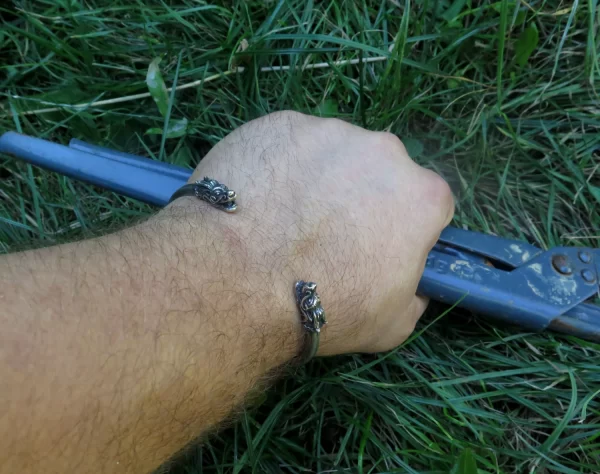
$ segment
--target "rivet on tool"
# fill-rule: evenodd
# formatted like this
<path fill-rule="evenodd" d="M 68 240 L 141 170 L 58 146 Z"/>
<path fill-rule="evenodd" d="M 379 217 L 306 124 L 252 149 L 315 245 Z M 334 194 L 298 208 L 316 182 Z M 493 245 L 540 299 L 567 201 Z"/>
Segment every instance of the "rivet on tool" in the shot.
<path fill-rule="evenodd" d="M 564 275 L 570 275 L 573 271 L 570 260 L 567 256 L 559 254 L 552 257 L 552 264 L 555 269 L 560 273 Z"/>
<path fill-rule="evenodd" d="M 589 253 L 585 251 L 580 251 L 578 255 L 579 255 L 579 259 L 582 260 L 580 261 L 587 264 L 591 262 L 592 257 L 591 257 L 590 253 Z"/>
<path fill-rule="evenodd" d="M 583 279 L 586 283 L 594 283 L 596 279 L 594 272 L 588 269 L 584 269 L 583 271 L 582 269 L 581 275 Z"/>

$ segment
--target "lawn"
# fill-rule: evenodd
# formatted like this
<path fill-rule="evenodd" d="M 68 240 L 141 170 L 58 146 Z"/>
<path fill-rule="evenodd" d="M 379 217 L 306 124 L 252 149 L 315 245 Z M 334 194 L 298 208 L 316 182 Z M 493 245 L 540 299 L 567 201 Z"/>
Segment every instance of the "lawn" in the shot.
<path fill-rule="evenodd" d="M 404 140 L 412 158 L 442 174 L 451 184 L 457 199 L 456 226 L 527 240 L 544 248 L 556 245 L 599 246 L 600 230 L 600 110 L 597 86 L 600 74 L 597 0 L 578 1 L 374 0 L 223 0 L 207 3 L 200 0 L 17 0 L 0 5 L 0 131 L 13 130 L 63 143 L 72 137 L 193 168 L 211 146 L 239 125 L 271 111 L 290 109 L 343 119 L 373 130 L 389 130 Z M 315 361 L 282 380 L 236 421 L 172 466 L 171 472 L 202 473 L 256 472 L 447 473 L 456 465 L 458 474 L 491 473 L 600 473 L 600 345 L 550 333 L 534 334 L 496 325 L 462 311 L 433 304 L 416 338 L 395 351 L 377 356 L 349 356 Z M 150 206 L 0 157 L 0 253 L 102 233 L 153 212 Z M 163 135 L 165 120 L 146 87 L 147 70 L 155 59 L 167 85 L 177 87 L 169 116 L 169 136 Z"/>

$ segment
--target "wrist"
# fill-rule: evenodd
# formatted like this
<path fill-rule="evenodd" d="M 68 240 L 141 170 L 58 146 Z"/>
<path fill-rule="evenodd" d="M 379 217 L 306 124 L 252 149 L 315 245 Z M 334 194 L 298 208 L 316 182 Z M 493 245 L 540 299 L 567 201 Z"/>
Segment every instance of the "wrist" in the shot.
<path fill-rule="evenodd" d="M 289 362 L 300 352 L 304 339 L 299 317 L 294 298 L 293 282 L 288 285 L 272 259 L 264 254 L 265 248 L 260 246 L 252 235 L 253 230 L 247 219 L 237 214 L 227 214 L 193 198 L 180 198 L 154 218 L 152 225 L 161 227 L 160 233 L 165 236 L 167 249 L 165 253 L 167 262 L 177 262 L 178 271 L 182 273 L 193 289 L 197 299 L 210 310 L 217 321 L 216 325 L 223 334 L 237 338 L 243 349 L 243 357 L 247 357 L 247 352 L 266 371 Z"/>

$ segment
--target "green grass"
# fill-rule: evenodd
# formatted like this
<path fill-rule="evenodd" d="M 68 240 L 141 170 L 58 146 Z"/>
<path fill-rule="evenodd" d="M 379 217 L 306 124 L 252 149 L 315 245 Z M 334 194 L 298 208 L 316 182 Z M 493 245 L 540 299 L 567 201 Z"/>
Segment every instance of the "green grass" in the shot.
<path fill-rule="evenodd" d="M 72 137 L 193 167 L 207 150 L 236 126 L 271 111 L 290 109 L 334 116 L 374 130 L 391 130 L 403 139 L 415 160 L 443 174 L 457 194 L 456 226 L 524 239 L 543 247 L 562 244 L 598 246 L 600 237 L 600 112 L 597 86 L 600 73 L 597 0 L 562 2 L 554 0 L 524 2 L 379 0 L 195 1 L 20 0 L 0 5 L 0 131 L 13 130 L 65 143 Z M 379 356 L 350 356 L 314 362 L 281 381 L 235 423 L 189 453 L 171 470 L 185 473 L 274 472 L 380 472 L 447 473 L 469 447 L 481 473 L 590 473 L 600 471 L 600 345 L 551 334 L 531 334 L 497 326 L 455 309 L 402 348 Z M 0 251 L 8 251 L 96 234 L 152 212 L 150 206 L 0 157 Z M 145 78 L 149 63 L 162 55 L 161 70 L 168 86 L 211 78 L 203 84 L 177 91 L 169 108 L 169 119 L 189 121 L 187 135 L 168 139 L 144 133 L 167 124 L 149 97 L 76 109 L 67 105 L 147 93 Z M 385 61 L 339 65 L 335 61 L 380 57 Z M 426 324 L 446 309 L 434 304 Z M 265 71 L 265 67 L 290 64 L 290 71 Z M 328 62 L 328 67 L 300 70 L 303 65 Z M 250 44 L 242 54 L 235 54 L 243 38 Z M 33 111 L 58 106 L 62 109 L 48 114 Z M 234 65 L 245 66 L 244 73 L 232 73 Z"/>

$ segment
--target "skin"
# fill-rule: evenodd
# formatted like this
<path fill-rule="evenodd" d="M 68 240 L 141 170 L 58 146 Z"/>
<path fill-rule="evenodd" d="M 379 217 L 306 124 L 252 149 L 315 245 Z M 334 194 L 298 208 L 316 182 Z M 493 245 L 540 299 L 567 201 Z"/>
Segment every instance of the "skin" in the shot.
<path fill-rule="evenodd" d="M 409 336 L 428 301 L 414 294 L 429 251 L 453 216 L 453 199 L 447 184 L 437 175 L 411 162 L 400 140 L 390 134 L 367 131 L 337 120 L 315 118 L 292 112 L 281 112 L 250 122 L 231 133 L 203 159 L 191 180 L 211 176 L 237 191 L 238 212 L 229 215 L 193 198 L 181 198 L 140 225 L 100 238 L 0 257 L 0 380 L 4 381 L 0 396 L 0 472 L 150 472 L 232 413 L 257 386 L 263 386 L 280 368 L 294 362 L 301 350 L 303 335 L 293 295 L 293 283 L 299 279 L 315 281 L 329 321 L 322 332 L 319 356 L 356 352 L 376 352 L 394 348 Z"/>

